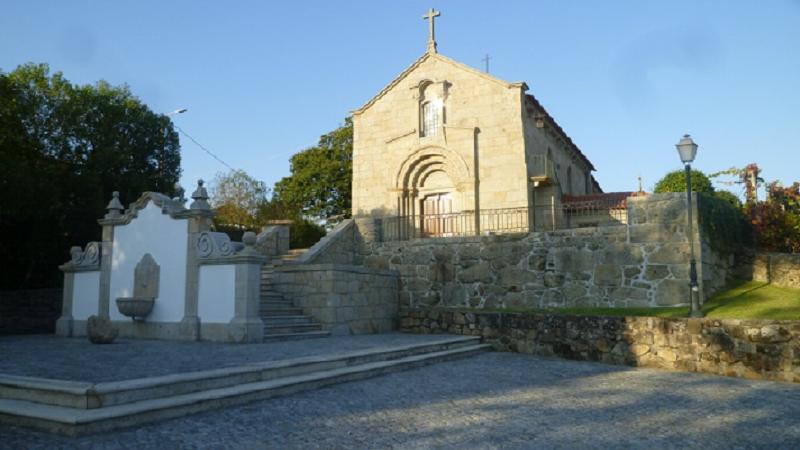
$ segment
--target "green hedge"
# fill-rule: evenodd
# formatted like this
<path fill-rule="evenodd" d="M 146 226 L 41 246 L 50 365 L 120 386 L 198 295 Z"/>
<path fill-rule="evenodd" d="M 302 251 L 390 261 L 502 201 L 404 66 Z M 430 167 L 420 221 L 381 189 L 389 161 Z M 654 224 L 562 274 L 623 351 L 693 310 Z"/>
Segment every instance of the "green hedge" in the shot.
<path fill-rule="evenodd" d="M 702 230 L 709 240 L 712 250 L 725 254 L 730 254 L 742 247 L 750 247 L 754 246 L 753 231 L 742 210 L 735 207 L 729 200 L 705 193 L 697 193 L 698 205 L 699 223 Z"/>

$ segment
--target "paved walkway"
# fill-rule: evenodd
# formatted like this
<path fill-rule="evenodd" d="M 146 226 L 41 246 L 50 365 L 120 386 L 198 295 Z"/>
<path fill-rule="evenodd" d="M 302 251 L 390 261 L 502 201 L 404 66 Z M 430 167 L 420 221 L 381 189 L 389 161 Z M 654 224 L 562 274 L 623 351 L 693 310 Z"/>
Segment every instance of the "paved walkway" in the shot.
<path fill-rule="evenodd" d="M 395 333 L 391 334 L 346 336 L 260 344 L 232 344 L 205 342 L 191 342 L 121 339 L 109 345 L 93 345 L 85 338 L 66 338 L 54 336 L 16 336 L 0 337 L 0 373 L 75 381 L 96 382 L 115 381 L 240 365 L 251 363 L 355 351 L 419 343 L 442 338 L 447 335 L 419 335 Z"/>
<path fill-rule="evenodd" d="M 480 356 L 292 395 L 101 435 L 72 438 L 57 437 L 18 428 L 0 426 L 0 448 L 50 449 L 55 448 L 154 448 L 261 448 L 296 449 L 331 448 L 468 449 L 521 448 L 606 449 L 611 448 L 800 449 L 800 386 L 786 383 L 757 382 L 698 374 L 635 369 L 506 353 L 487 353 Z"/>

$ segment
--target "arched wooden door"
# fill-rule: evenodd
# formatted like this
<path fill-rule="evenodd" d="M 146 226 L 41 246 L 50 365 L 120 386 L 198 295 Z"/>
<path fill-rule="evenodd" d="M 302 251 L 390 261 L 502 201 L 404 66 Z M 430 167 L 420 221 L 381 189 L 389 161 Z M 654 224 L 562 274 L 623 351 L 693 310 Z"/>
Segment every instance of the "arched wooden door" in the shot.
<path fill-rule="evenodd" d="M 456 219 L 453 213 L 453 201 L 451 193 L 438 193 L 426 195 L 423 200 L 421 206 L 421 226 L 423 236 L 431 237 L 440 236 L 451 236 L 456 233 L 455 226 Z"/>

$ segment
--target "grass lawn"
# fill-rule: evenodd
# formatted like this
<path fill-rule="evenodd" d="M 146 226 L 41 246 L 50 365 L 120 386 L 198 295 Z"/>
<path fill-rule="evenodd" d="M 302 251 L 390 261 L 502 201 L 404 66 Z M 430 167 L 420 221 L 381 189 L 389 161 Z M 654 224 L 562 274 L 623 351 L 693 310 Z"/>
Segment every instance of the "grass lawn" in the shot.
<path fill-rule="evenodd" d="M 778 287 L 762 282 L 745 282 L 723 292 L 716 294 L 702 306 L 707 318 L 717 318 L 800 320 L 800 290 Z M 688 307 L 672 307 L 670 308 L 555 308 L 543 310 L 535 310 L 514 308 L 492 310 L 498 312 L 517 312 L 569 314 L 578 315 L 609 316 L 688 317 Z"/>

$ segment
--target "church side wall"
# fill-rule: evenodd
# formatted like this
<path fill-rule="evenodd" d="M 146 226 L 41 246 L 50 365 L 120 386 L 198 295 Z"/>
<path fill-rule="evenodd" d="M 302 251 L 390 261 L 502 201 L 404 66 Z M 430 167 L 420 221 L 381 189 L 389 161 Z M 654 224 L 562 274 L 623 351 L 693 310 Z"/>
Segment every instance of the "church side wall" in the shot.
<path fill-rule="evenodd" d="M 591 192 L 587 190 L 587 178 L 588 168 L 572 157 L 572 152 L 567 145 L 554 137 L 549 130 L 550 124 L 542 128 L 536 128 L 534 118 L 525 113 L 524 118 L 525 152 L 528 171 L 528 177 L 537 176 L 535 168 L 539 166 L 533 159 L 538 156 L 547 156 L 549 148 L 556 174 L 557 183 L 561 186 L 561 192 L 556 191 L 553 195 L 559 196 L 559 194 L 584 195 Z M 539 204 L 549 203 L 549 199 L 536 199 Z M 568 171 L 571 167 L 571 186 L 569 180 Z"/>

